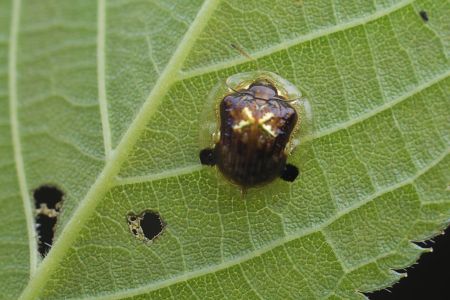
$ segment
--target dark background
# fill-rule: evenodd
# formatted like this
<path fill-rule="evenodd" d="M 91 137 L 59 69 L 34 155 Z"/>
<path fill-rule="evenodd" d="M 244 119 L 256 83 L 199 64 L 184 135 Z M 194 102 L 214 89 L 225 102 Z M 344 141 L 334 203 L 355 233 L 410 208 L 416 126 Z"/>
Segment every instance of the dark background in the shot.
<path fill-rule="evenodd" d="M 424 254 L 419 258 L 419 263 L 407 269 L 408 277 L 404 278 L 397 284 L 387 290 L 382 290 L 377 292 L 365 294 L 372 300 L 393 300 L 404 299 L 413 300 L 417 299 L 436 300 L 450 300 L 450 229 L 447 229 L 445 235 L 440 235 L 425 243 L 419 243 L 420 247 L 433 247 L 433 252 Z"/>

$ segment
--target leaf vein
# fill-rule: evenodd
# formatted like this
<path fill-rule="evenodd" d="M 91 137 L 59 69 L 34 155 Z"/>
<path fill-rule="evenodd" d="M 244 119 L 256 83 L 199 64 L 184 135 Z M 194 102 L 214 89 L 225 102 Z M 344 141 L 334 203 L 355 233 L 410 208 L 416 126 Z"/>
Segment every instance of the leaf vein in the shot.
<path fill-rule="evenodd" d="M 349 128 L 384 111 L 392 108 L 397 104 L 402 102 L 407 99 L 419 93 L 437 83 L 446 79 L 450 75 L 450 71 L 440 74 L 431 80 L 417 86 L 401 96 L 391 101 L 385 103 L 359 116 L 345 122 L 343 122 L 335 126 L 320 131 L 305 138 L 304 140 L 311 140 L 323 137 L 334 133 L 340 130 Z"/>
<path fill-rule="evenodd" d="M 111 131 L 109 121 L 108 109 L 107 100 L 106 90 L 105 73 L 106 72 L 105 59 L 106 55 L 105 50 L 105 31 L 106 15 L 105 0 L 98 0 L 98 4 L 97 31 L 97 67 L 98 87 L 98 91 L 100 111 L 105 152 L 105 156 L 107 159 L 110 155 L 112 150 L 111 137 Z"/>
<path fill-rule="evenodd" d="M 30 278 L 36 271 L 38 262 L 37 245 L 33 212 L 26 178 L 22 152 L 19 128 L 18 106 L 17 83 L 17 62 L 18 40 L 19 26 L 20 18 L 21 0 L 13 0 L 12 12 L 10 36 L 8 74 L 9 72 L 9 103 L 11 123 L 11 133 L 17 177 L 25 215 L 29 242 L 30 270 Z"/>
<path fill-rule="evenodd" d="M 23 291 L 19 299 L 34 299 L 42 290 L 53 270 L 57 267 L 67 251 L 75 240 L 84 223 L 88 220 L 98 203 L 102 200 L 104 196 L 114 184 L 114 180 L 119 172 L 122 164 L 125 160 L 129 151 L 131 150 L 141 133 L 144 129 L 150 115 L 154 113 L 159 104 L 166 93 L 175 80 L 175 76 L 178 72 L 191 49 L 196 39 L 203 29 L 219 2 L 218 0 L 206 0 L 203 4 L 196 17 L 178 45 L 172 57 L 147 98 L 136 117 L 118 144 L 116 148 L 107 159 L 104 168 L 91 188 L 80 202 L 48 254 L 37 269 L 34 276 Z"/>
<path fill-rule="evenodd" d="M 256 250 L 247 253 L 243 255 L 216 265 L 210 266 L 169 278 L 170 279 L 155 282 L 135 288 L 119 291 L 112 293 L 95 296 L 91 298 L 96 300 L 105 299 L 122 299 L 150 292 L 155 290 L 160 289 L 195 278 L 226 269 L 234 266 L 241 265 L 242 263 L 264 254 L 291 241 L 319 232 L 342 217 L 358 209 L 374 200 L 386 194 L 394 191 L 407 185 L 412 184 L 421 176 L 445 159 L 450 152 L 450 149 L 447 149 L 433 161 L 410 178 L 392 185 L 375 193 L 363 200 L 347 208 L 342 210 L 321 224 L 314 227 L 303 229 L 286 236 L 277 239 Z"/>
<path fill-rule="evenodd" d="M 276 52 L 282 51 L 305 42 L 311 41 L 331 34 L 353 28 L 370 22 L 390 14 L 412 3 L 415 0 L 404 0 L 386 9 L 380 10 L 371 15 L 354 19 L 354 20 L 324 29 L 318 30 L 305 35 L 302 35 L 296 38 L 279 43 L 275 45 L 253 53 L 248 53 L 255 59 L 261 58 Z M 183 80 L 198 76 L 207 73 L 216 72 L 223 69 L 229 68 L 248 62 L 248 58 L 240 56 L 238 57 L 200 68 L 190 70 L 183 72 L 182 70 L 179 75 L 179 80 Z"/>
<path fill-rule="evenodd" d="M 304 138 L 304 142 L 321 138 L 349 128 L 370 118 L 384 111 L 392 108 L 403 101 L 420 93 L 430 87 L 446 79 L 450 74 L 450 70 L 437 76 L 431 80 L 420 85 L 401 96 L 389 102 L 387 102 L 359 116 L 347 121 L 341 123 L 327 129 L 322 130 Z M 172 177 L 175 176 L 180 176 L 201 170 L 203 167 L 199 164 L 193 164 L 182 167 L 163 171 L 158 173 L 140 176 L 126 177 L 125 178 L 121 177 L 117 178 L 117 185 L 125 185 L 143 183 L 150 181 L 154 181 Z M 368 166 L 364 163 L 366 170 Z M 372 186 L 374 187 L 373 181 Z"/>

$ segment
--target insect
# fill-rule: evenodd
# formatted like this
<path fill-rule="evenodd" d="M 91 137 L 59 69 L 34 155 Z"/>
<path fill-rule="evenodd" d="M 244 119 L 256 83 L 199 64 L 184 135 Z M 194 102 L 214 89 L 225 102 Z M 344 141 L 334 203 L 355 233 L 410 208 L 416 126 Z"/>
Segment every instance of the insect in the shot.
<path fill-rule="evenodd" d="M 423 20 L 424 22 L 428 22 L 429 20 L 429 19 L 428 15 L 426 11 L 423 10 L 419 12 L 419 14 Z"/>
<path fill-rule="evenodd" d="M 301 93 L 290 82 L 271 72 L 260 71 L 237 74 L 228 78 L 226 82 L 226 91 L 221 96 L 221 100 L 218 105 L 216 114 L 219 120 L 218 129 L 213 134 L 215 140 L 213 145 L 200 151 L 200 160 L 203 165 L 217 166 L 219 170 L 228 180 L 242 188 L 242 190 L 263 185 L 272 181 L 279 177 L 286 181 L 293 182 L 297 177 L 299 172 L 297 167 L 287 163 L 287 158 L 297 142 L 293 137 L 300 128 L 300 124 L 307 119 L 310 119 L 310 110 L 307 101 L 301 97 Z"/>

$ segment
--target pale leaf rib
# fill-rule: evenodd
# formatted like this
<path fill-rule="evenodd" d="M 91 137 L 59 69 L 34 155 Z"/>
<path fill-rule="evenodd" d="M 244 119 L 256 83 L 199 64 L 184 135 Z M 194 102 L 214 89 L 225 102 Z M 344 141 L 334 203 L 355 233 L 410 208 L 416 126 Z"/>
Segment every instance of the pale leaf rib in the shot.
<path fill-rule="evenodd" d="M 110 155 L 112 150 L 111 135 L 111 131 L 109 121 L 108 106 L 107 102 L 106 87 L 105 77 L 106 69 L 105 60 L 106 56 L 105 49 L 105 33 L 106 13 L 105 0 L 98 0 L 97 17 L 97 65 L 98 87 L 98 93 L 99 101 L 100 113 L 102 124 L 102 128 L 105 152 L 105 158 L 107 159 Z"/>
<path fill-rule="evenodd" d="M 33 276 L 36 271 L 38 260 L 37 244 L 34 217 L 30 195 L 26 179 L 23 159 L 19 128 L 18 106 L 17 83 L 17 61 L 18 39 L 19 26 L 20 18 L 21 0 L 13 0 L 12 12 L 10 36 L 8 74 L 9 72 L 9 105 L 10 111 L 11 133 L 15 163 L 20 192 L 26 220 L 27 226 L 29 250 L 30 277 Z"/>
<path fill-rule="evenodd" d="M 425 167 L 420 170 L 411 177 L 377 192 L 371 195 L 365 199 L 350 206 L 342 210 L 321 224 L 314 227 L 304 229 L 294 233 L 275 240 L 260 248 L 240 256 L 218 264 L 193 271 L 169 278 L 169 279 L 156 282 L 136 288 L 119 291 L 115 293 L 99 295 L 89 299 L 95 300 L 105 300 L 122 299 L 140 295 L 164 288 L 186 281 L 223 270 L 240 264 L 250 260 L 287 243 L 312 234 L 319 232 L 342 217 L 373 201 L 375 199 L 408 185 L 412 184 L 420 177 L 444 160 L 450 152 L 450 149 L 447 149 Z"/>
<path fill-rule="evenodd" d="M 161 172 L 147 175 L 131 177 L 119 178 L 118 177 L 116 181 L 118 185 L 125 185 L 141 183 L 149 182 L 163 179 L 167 178 L 176 177 L 183 175 L 190 174 L 199 171 L 203 168 L 201 164 L 193 164 L 189 165 L 179 168 L 169 169 Z"/>
<path fill-rule="evenodd" d="M 444 80 L 450 76 L 450 71 L 447 71 L 424 83 L 407 92 L 399 97 L 391 101 L 385 103 L 359 116 L 349 120 L 341 123 L 328 129 L 323 130 L 305 138 L 304 141 L 311 140 L 330 135 L 338 131 L 349 128 L 386 110 L 390 109 L 396 105 L 409 98 L 438 83 Z"/>
<path fill-rule="evenodd" d="M 246 274 L 245 275 L 245 271 L 240 265 L 240 267 L 239 269 L 245 282 L 250 289 L 257 298 L 263 300 L 264 298 L 258 291 L 258 289 L 253 286 L 253 285 Z"/>
<path fill-rule="evenodd" d="M 255 59 L 261 58 L 286 49 L 293 47 L 302 43 L 314 40 L 338 32 L 353 28 L 373 21 L 390 14 L 414 2 L 414 0 L 405 0 L 399 2 L 396 4 L 389 7 L 390 8 L 380 10 L 371 15 L 358 18 L 351 21 L 315 31 L 305 35 L 302 35 L 296 38 L 279 43 L 271 47 L 266 48 L 256 52 L 250 53 L 251 57 Z M 179 73 L 179 80 L 183 80 L 202 75 L 207 73 L 211 73 L 236 66 L 245 63 L 249 61 L 249 59 L 243 56 L 239 56 L 235 58 L 188 71 Z"/>
<path fill-rule="evenodd" d="M 401 103 L 407 99 L 416 95 L 428 88 L 446 79 L 450 76 L 450 70 L 437 76 L 429 81 L 417 86 L 413 89 L 389 102 L 387 102 L 359 116 L 344 122 L 338 124 L 330 128 L 319 131 L 318 132 L 304 138 L 302 142 L 318 139 L 349 128 L 391 108 Z M 116 182 L 119 185 L 125 185 L 143 183 L 178 176 L 184 175 L 198 171 L 202 169 L 202 167 L 199 163 L 178 168 L 166 170 L 158 173 L 148 175 L 131 177 L 117 178 Z"/>
<path fill-rule="evenodd" d="M 353 272 L 366 266 L 372 264 L 378 264 L 378 261 L 385 259 L 391 256 L 398 255 L 402 255 L 400 251 L 403 244 L 403 242 L 407 242 L 408 240 L 409 239 L 405 238 L 398 242 L 397 247 L 387 252 L 382 254 L 375 257 L 373 257 L 357 265 L 353 266 L 349 268 L 349 273 Z M 419 246 L 416 244 L 412 243 L 413 247 L 416 247 L 417 250 L 421 251 L 421 255 L 423 253 L 429 253 L 433 251 L 432 248 L 423 248 Z M 403 255 L 405 258 L 407 257 Z"/>
<path fill-rule="evenodd" d="M 93 185 L 84 198 L 79 203 L 72 216 L 63 229 L 59 237 L 56 241 L 48 254 L 42 262 L 20 297 L 20 299 L 35 299 L 43 289 L 49 277 L 60 262 L 76 238 L 83 225 L 89 218 L 96 207 L 113 184 L 122 164 L 141 133 L 144 129 L 150 115 L 154 112 L 171 85 L 175 82 L 176 76 L 194 43 L 208 21 L 219 2 L 218 0 L 206 0 L 203 4 L 196 17 L 180 42 L 169 62 L 150 93 L 136 117 L 120 141 L 116 149 L 112 151 L 110 156 L 108 157 L 104 168 Z"/>

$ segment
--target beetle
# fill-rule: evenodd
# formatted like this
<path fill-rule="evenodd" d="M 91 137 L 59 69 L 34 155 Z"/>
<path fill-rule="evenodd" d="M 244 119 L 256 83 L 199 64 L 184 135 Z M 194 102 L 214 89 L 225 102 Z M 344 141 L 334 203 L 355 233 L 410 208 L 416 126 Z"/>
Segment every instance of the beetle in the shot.
<path fill-rule="evenodd" d="M 248 188 L 260 186 L 271 182 L 278 177 L 286 181 L 291 182 L 297 178 L 299 171 L 297 167 L 287 163 L 287 158 L 295 143 L 293 137 L 299 127 L 301 112 L 298 105 L 301 101 L 304 109 L 306 101 L 301 97 L 301 93 L 290 83 L 274 73 L 261 71 L 238 74 L 228 78 L 227 83 L 228 90 L 223 97 L 218 106 L 219 129 L 216 135 L 217 140 L 212 147 L 202 149 L 199 154 L 200 161 L 203 165 L 216 166 L 224 177 L 244 190 Z"/>

